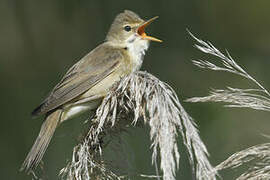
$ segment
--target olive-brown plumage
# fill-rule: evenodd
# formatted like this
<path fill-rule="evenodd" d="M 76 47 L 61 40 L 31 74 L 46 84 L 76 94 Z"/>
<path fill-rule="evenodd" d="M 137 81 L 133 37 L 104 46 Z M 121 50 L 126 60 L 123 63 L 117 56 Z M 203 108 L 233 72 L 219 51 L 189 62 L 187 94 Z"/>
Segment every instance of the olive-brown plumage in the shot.
<path fill-rule="evenodd" d="M 62 79 L 54 88 L 49 95 L 31 114 L 35 116 L 45 114 L 45 120 L 42 126 L 39 134 L 35 142 L 27 156 L 23 164 L 21 169 L 30 170 L 36 167 L 41 160 L 45 152 L 57 126 L 62 122 L 88 110 L 93 110 L 97 108 L 103 98 L 108 92 L 111 86 L 122 77 L 127 75 L 139 69 L 142 63 L 144 54 L 147 49 L 149 44 L 149 40 L 161 41 L 148 35 L 144 32 L 145 27 L 152 22 L 155 18 L 146 21 L 142 20 L 139 16 L 131 11 L 127 10 L 117 15 L 107 35 L 105 42 L 98 46 L 69 69 Z"/>

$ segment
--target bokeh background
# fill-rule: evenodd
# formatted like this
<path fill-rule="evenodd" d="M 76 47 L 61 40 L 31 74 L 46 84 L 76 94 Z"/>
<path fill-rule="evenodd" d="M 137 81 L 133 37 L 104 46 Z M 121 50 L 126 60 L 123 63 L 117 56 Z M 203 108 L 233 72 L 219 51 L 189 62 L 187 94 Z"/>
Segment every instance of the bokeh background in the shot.
<path fill-rule="evenodd" d="M 147 30 L 153 35 L 165 41 L 161 43 L 152 43 L 144 62 L 142 69 L 148 71 L 169 84 L 174 88 L 187 111 L 197 122 L 201 136 L 211 155 L 210 160 L 214 166 L 233 153 L 240 150 L 259 143 L 270 142 L 262 134 L 270 134 L 270 124 L 269 113 L 243 109 L 224 108 L 221 104 L 207 103 L 192 104 L 183 102 L 186 98 L 206 95 L 211 88 L 222 88 L 229 86 L 241 88 L 254 87 L 250 82 L 231 74 L 201 70 L 191 64 L 191 59 L 206 57 L 192 46 L 194 42 L 187 33 L 186 28 L 202 39 L 210 41 L 222 50 L 228 49 L 235 60 L 268 89 L 270 88 L 270 20 L 270 1 L 264 0 L 226 0 L 220 1 L 210 0 L 206 1 L 196 0 L 151 0 L 147 1 L 143 0 L 130 1 L 124 0 L 115 1 L 93 0 L 49 0 L 45 1 L 27 0 L 0 0 L 0 96 L 1 119 L 0 134 L 1 139 L 0 158 L 0 178 L 7 180 L 19 179 L 24 180 L 31 179 L 31 177 L 19 172 L 19 168 L 37 135 L 43 120 L 42 116 L 36 119 L 30 118 L 30 113 L 46 96 L 70 66 L 103 41 L 111 23 L 116 15 L 126 9 L 132 10 L 144 18 L 150 18 L 159 14 L 160 18 Z M 44 157 L 46 179 L 58 179 L 57 174 L 71 156 L 72 148 L 76 143 L 87 115 L 65 123 L 59 127 Z M 154 169 L 151 165 L 151 154 L 149 138 L 147 134 L 147 130 L 139 128 L 130 132 L 125 138 L 127 144 L 132 151 L 132 167 L 135 172 L 147 174 L 154 173 Z M 191 179 L 191 172 L 184 148 L 179 140 L 181 152 L 181 166 L 176 179 Z M 240 172 L 236 171 L 221 172 L 225 179 L 232 179 Z"/>

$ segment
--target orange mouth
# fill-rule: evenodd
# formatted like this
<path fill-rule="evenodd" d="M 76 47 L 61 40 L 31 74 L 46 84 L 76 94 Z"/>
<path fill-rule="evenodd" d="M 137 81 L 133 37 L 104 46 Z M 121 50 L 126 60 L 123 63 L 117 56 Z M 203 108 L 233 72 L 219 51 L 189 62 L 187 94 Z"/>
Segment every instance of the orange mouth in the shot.
<path fill-rule="evenodd" d="M 153 18 L 152 18 L 144 23 L 140 26 L 139 27 L 137 30 L 137 34 L 139 35 L 144 39 L 145 39 L 158 42 L 162 42 L 163 41 L 154 37 L 148 36 L 145 32 L 145 28 L 150 24 L 156 19 L 159 17 L 157 16 Z"/>

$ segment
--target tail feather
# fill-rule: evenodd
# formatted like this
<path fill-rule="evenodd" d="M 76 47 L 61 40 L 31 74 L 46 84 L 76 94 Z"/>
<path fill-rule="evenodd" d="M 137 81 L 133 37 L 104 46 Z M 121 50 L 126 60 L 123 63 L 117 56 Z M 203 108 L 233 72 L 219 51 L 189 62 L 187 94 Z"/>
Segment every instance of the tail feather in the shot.
<path fill-rule="evenodd" d="M 57 126 L 60 121 L 62 110 L 56 110 L 47 116 L 46 119 L 42 125 L 38 136 L 34 144 L 31 149 L 22 165 L 20 171 L 24 170 L 28 171 L 33 169 L 37 167 L 41 160 L 47 148 L 54 133 Z"/>

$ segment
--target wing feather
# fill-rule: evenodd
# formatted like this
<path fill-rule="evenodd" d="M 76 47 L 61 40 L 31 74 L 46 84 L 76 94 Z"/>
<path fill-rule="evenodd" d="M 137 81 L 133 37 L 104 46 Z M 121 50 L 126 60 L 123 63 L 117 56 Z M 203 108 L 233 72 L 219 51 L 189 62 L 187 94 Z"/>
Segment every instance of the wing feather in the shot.
<path fill-rule="evenodd" d="M 113 49 L 103 44 L 92 51 L 73 66 L 69 69 L 65 76 L 62 79 L 55 87 L 50 94 L 32 113 L 32 115 L 39 115 L 44 114 L 52 110 L 77 97 L 85 92 L 91 88 L 100 81 L 112 73 L 117 69 L 117 66 L 123 57 L 121 50 Z"/>

